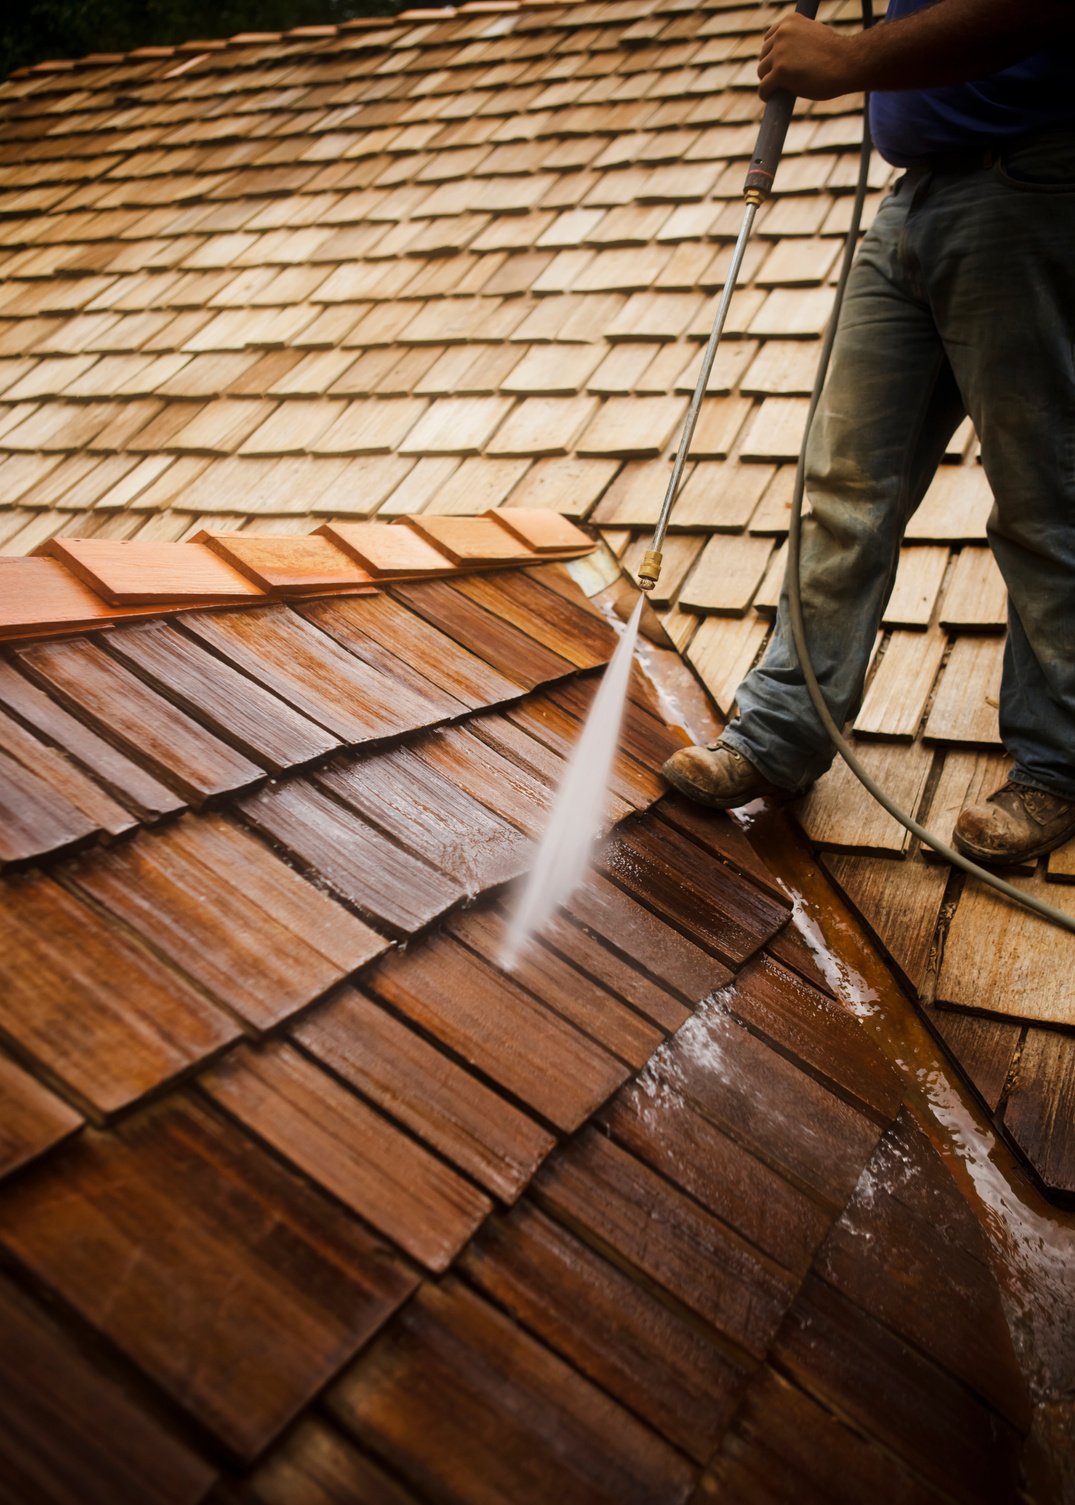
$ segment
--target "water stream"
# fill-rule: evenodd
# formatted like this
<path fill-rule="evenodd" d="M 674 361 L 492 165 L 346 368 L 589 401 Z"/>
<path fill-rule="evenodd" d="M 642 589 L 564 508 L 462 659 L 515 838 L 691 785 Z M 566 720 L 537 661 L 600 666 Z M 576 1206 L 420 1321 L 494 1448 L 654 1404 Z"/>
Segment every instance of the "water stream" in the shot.
<path fill-rule="evenodd" d="M 529 940 L 542 932 L 560 906 L 566 903 L 585 878 L 603 821 L 605 800 L 618 743 L 641 615 L 645 600 L 641 593 L 614 655 L 607 668 L 556 795 L 530 873 L 512 915 L 499 965 L 512 972 Z"/>

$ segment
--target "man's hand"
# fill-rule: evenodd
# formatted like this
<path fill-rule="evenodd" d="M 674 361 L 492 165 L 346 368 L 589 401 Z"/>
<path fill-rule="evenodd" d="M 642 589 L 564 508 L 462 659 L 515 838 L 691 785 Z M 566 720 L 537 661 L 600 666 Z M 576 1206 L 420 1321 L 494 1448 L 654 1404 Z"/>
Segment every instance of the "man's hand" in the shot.
<path fill-rule="evenodd" d="M 825 99 L 863 90 L 927 89 L 983 78 L 1043 48 L 1069 48 L 1075 38 L 1075 3 L 1071 0 L 940 0 L 909 15 L 860 32 L 842 33 L 793 12 L 766 32 L 758 66 L 762 100 L 780 88 L 809 99 Z"/>
<path fill-rule="evenodd" d="M 765 35 L 758 65 L 760 97 L 766 101 L 775 90 L 786 90 L 795 96 L 817 100 L 826 100 L 859 88 L 854 75 L 854 38 L 837 33 L 822 24 L 793 13 L 772 26 Z"/>

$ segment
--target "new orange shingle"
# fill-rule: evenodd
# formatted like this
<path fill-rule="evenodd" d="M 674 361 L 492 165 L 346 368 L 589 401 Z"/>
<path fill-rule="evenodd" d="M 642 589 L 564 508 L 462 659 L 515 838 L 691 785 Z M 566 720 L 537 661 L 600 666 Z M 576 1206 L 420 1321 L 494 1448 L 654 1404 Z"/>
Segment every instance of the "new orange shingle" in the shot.
<path fill-rule="evenodd" d="M 456 564 L 488 564 L 513 560 L 521 562 L 533 557 L 533 551 L 497 521 L 496 514 L 492 513 L 482 517 L 443 517 L 424 515 L 404 520 L 404 525 L 445 554 Z"/>
<path fill-rule="evenodd" d="M 81 627 L 103 625 L 116 618 L 116 612 L 92 589 L 61 561 L 42 558 L 0 558 L 0 636 L 23 635 L 31 631 L 74 630 Z"/>
<path fill-rule="evenodd" d="M 200 544 L 91 539 L 56 538 L 47 545 L 48 551 L 111 605 L 206 602 L 210 600 L 233 601 L 263 597 L 263 591 L 224 560 Z"/>
<path fill-rule="evenodd" d="M 546 509 L 538 508 L 505 507 L 497 510 L 495 520 L 536 554 L 545 555 L 587 550 L 592 544 L 588 535 L 566 519 Z"/>
<path fill-rule="evenodd" d="M 426 574 L 438 574 L 450 570 L 452 562 L 449 556 L 412 529 L 383 523 L 338 522 L 324 525 L 319 531 L 354 559 L 375 578 L 416 577 Z"/>
<path fill-rule="evenodd" d="M 316 534 L 296 536 L 260 536 L 253 534 L 217 533 L 204 530 L 195 536 L 195 541 L 204 544 L 267 593 L 280 596 L 313 594 L 337 590 L 358 591 L 372 588 L 371 576 L 327 538 Z"/>

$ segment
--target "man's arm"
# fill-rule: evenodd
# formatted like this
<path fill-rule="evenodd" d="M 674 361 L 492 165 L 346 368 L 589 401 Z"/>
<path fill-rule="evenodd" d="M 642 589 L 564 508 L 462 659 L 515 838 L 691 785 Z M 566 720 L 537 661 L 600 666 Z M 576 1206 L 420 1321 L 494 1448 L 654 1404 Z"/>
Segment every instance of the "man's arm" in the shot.
<path fill-rule="evenodd" d="M 766 99 L 776 90 L 785 89 L 802 98 L 825 99 L 860 90 L 930 88 L 985 77 L 1052 43 L 1069 46 L 1075 34 L 1075 0 L 935 0 L 934 4 L 907 17 L 850 35 L 792 13 L 767 31 L 758 66 L 761 98 Z"/>

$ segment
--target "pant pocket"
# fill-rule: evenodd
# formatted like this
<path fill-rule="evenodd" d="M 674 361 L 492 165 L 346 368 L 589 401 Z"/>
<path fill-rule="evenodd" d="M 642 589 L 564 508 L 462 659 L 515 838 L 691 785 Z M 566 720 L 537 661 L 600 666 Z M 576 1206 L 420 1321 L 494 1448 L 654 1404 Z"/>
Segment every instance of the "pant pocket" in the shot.
<path fill-rule="evenodd" d="M 1009 187 L 1026 192 L 1049 193 L 1075 193 L 1075 133 L 1065 131 L 1043 133 L 1013 143 L 998 154 L 995 170 L 998 178 Z"/>

